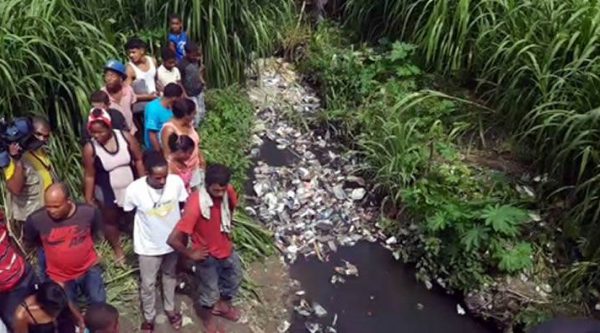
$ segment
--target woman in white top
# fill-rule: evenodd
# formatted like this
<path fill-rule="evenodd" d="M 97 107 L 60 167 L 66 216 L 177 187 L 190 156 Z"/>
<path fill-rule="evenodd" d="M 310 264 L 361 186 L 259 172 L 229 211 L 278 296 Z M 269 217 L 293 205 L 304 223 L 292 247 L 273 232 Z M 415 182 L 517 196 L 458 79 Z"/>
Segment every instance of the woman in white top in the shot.
<path fill-rule="evenodd" d="M 158 96 L 156 87 L 157 63 L 154 58 L 146 55 L 146 43 L 137 38 L 132 38 L 127 42 L 126 46 L 130 60 L 127 65 L 127 78 L 126 83 L 132 87 L 137 97 L 137 102 L 133 108 L 133 113 L 143 111 L 146 102 L 153 100 Z"/>

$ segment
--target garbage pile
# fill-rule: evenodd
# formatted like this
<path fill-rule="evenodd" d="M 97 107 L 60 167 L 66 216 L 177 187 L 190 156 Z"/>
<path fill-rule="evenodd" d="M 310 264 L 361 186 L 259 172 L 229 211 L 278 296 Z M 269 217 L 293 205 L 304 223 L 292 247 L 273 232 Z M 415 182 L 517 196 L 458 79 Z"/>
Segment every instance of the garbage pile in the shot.
<path fill-rule="evenodd" d="M 247 208 L 248 212 L 255 216 L 274 232 L 276 244 L 290 263 L 294 262 L 299 255 L 308 256 L 315 255 L 323 261 L 331 251 L 336 251 L 338 246 L 352 245 L 361 240 L 376 241 L 377 237 L 372 224 L 377 211 L 373 208 L 364 208 L 362 204 L 368 195 L 364 179 L 353 175 L 360 165 L 351 154 L 338 154 L 336 145 L 325 135 L 320 135 L 310 130 L 301 131 L 289 121 L 295 117 L 307 118 L 320 111 L 320 101 L 315 92 L 301 85 L 290 64 L 276 59 L 261 59 L 258 63 L 259 73 L 251 83 L 248 94 L 256 108 L 257 118 L 252 139 L 254 145 L 253 154 L 260 155 L 260 148 L 267 140 L 276 145 L 277 151 L 272 155 L 285 154 L 294 156 L 294 162 L 287 165 L 271 165 L 259 160 L 254 169 L 253 189 L 255 196 L 246 198 L 255 204 Z"/>

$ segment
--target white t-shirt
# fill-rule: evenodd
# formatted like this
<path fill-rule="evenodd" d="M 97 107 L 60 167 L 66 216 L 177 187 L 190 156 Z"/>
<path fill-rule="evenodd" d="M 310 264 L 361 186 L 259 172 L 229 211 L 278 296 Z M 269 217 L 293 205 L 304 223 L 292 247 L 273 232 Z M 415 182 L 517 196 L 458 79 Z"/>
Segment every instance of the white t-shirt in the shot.
<path fill-rule="evenodd" d="M 174 251 L 167 243 L 168 237 L 181 217 L 180 207 L 179 203 L 187 201 L 188 194 L 181 178 L 176 175 L 168 175 L 164 188 L 160 190 L 155 189 L 149 186 L 145 177 L 139 178 L 133 182 L 127 187 L 123 207 L 125 211 L 131 211 L 137 209 L 135 214 L 134 221 L 133 239 L 134 243 L 134 252 L 139 255 L 146 255 L 150 256 L 163 255 Z"/>
<path fill-rule="evenodd" d="M 177 67 L 173 67 L 170 71 L 168 70 L 161 64 L 158 69 L 157 72 L 157 77 L 159 85 L 164 89 L 168 83 L 176 83 L 180 81 L 181 81 L 181 77 L 179 69 Z"/>

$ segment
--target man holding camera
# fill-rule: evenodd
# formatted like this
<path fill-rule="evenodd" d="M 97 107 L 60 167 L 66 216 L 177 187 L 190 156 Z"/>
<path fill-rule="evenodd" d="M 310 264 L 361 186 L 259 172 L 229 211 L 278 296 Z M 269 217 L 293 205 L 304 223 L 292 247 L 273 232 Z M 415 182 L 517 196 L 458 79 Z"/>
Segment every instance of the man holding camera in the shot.
<path fill-rule="evenodd" d="M 22 238 L 22 230 L 24 222 L 30 214 L 44 206 L 44 192 L 55 180 L 50 161 L 46 152 L 45 146 L 47 146 L 51 131 L 49 123 L 45 119 L 39 118 L 17 118 L 7 129 L 10 138 L 15 140 L 9 144 L 8 151 L 10 157 L 8 161 L 3 161 L 6 184 L 9 191 L 8 202 L 10 209 L 9 220 L 16 222 L 17 228 L 10 228 L 16 238 Z M 39 276 L 44 280 L 46 279 L 46 264 L 45 255 L 42 249 L 38 249 Z"/>
<path fill-rule="evenodd" d="M 50 127 L 47 121 L 37 117 L 30 120 L 21 118 L 15 120 L 14 126 L 15 130 L 14 136 L 26 138 L 9 144 L 10 161 L 4 171 L 7 187 L 10 193 L 9 197 L 12 219 L 18 221 L 25 221 L 29 214 L 44 206 L 44 192 L 54 181 L 53 173 L 50 161 L 45 151 L 50 135 Z"/>

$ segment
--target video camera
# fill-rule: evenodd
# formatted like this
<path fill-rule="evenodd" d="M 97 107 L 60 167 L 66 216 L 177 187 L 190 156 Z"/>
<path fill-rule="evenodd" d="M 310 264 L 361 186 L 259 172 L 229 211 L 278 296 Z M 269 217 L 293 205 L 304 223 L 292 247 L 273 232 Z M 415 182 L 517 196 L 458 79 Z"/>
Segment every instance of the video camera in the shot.
<path fill-rule="evenodd" d="M 0 168 L 5 168 L 10 164 L 11 158 L 9 151 L 9 146 L 14 143 L 18 143 L 22 150 L 29 150 L 34 142 L 33 131 L 33 123 L 31 118 L 27 117 L 19 117 L 7 122 L 5 119 L 0 119 Z"/>

